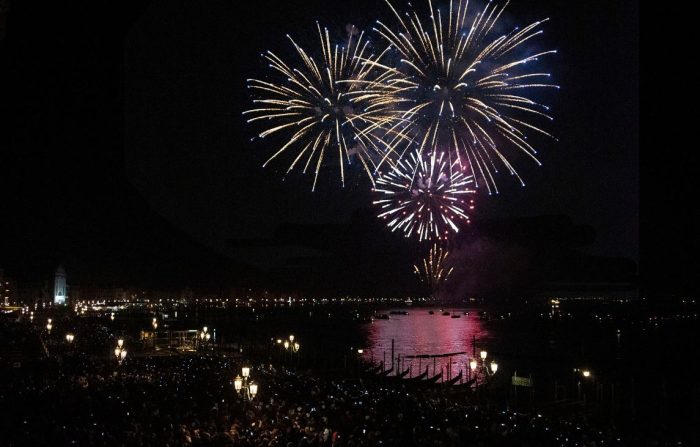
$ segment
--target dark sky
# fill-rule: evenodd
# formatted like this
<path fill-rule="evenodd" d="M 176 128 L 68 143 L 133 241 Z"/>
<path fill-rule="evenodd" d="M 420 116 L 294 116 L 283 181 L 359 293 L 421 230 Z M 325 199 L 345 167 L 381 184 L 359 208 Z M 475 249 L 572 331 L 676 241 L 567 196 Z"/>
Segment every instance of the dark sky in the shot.
<path fill-rule="evenodd" d="M 348 23 L 367 28 L 377 17 L 388 15 L 387 6 L 379 0 L 282 2 L 267 0 L 251 2 L 218 1 L 196 2 L 178 0 L 122 3 L 118 7 L 101 2 L 42 7 L 30 1 L 12 3 L 0 52 L 4 66 L 0 96 L 13 112 L 3 136 L 4 248 L 0 264 L 26 270 L 72 257 L 91 259 L 108 250 L 140 253 L 142 246 L 149 246 L 148 256 L 178 255 L 180 247 L 163 247 L 152 241 L 151 233 L 172 233 L 193 251 L 200 244 L 236 262 L 257 264 L 250 254 L 229 241 L 271 237 L 280 223 L 344 223 L 368 203 L 367 182 L 361 179 L 341 190 L 333 172 L 317 192 L 310 193 L 310 179 L 292 175 L 283 181 L 279 172 L 284 166 L 261 167 L 270 149 L 250 141 L 256 130 L 246 126 L 240 113 L 250 104 L 244 79 L 264 75 L 265 68 L 259 54 L 267 48 L 289 53 L 285 33 L 311 44 L 316 19 L 340 36 Z M 522 189 L 509 177 L 501 175 L 502 195 L 478 197 L 478 218 L 487 220 L 540 215 L 568 215 L 576 224 L 593 226 L 596 240 L 584 249 L 590 254 L 639 260 L 639 108 L 638 4 L 633 1 L 607 2 L 515 1 L 508 7 L 509 19 L 522 23 L 549 16 L 541 43 L 559 51 L 547 65 L 561 89 L 551 104 L 555 121 L 551 129 L 560 141 L 540 144 L 541 168 L 522 160 L 518 167 L 528 185 Z M 122 255 L 113 264 L 149 261 Z"/>
<path fill-rule="evenodd" d="M 258 237 L 270 234 L 279 221 L 316 222 L 345 222 L 355 209 L 368 203 L 367 182 L 341 190 L 335 170 L 325 174 L 331 178 L 312 194 L 310 190 L 311 177 L 282 179 L 283 162 L 261 169 L 272 148 L 248 141 L 260 128 L 245 127 L 240 114 L 248 105 L 244 79 L 268 74 L 259 53 L 271 48 L 282 54 L 290 54 L 286 32 L 310 48 L 316 43 L 314 22 L 318 20 L 341 37 L 348 22 L 365 28 L 378 17 L 387 17 L 389 12 L 383 1 L 335 2 L 320 1 L 302 2 L 263 2 L 215 2 L 153 1 L 127 35 L 126 58 L 126 149 L 129 177 L 157 211 L 204 243 L 217 248 L 228 237 Z M 528 185 L 524 190 L 505 174 L 499 178 L 505 192 L 497 197 L 480 196 L 478 206 L 484 217 L 550 214 L 567 214 L 579 223 L 593 225 L 599 232 L 591 253 L 638 259 L 638 20 L 635 2 L 606 2 L 603 10 L 600 3 L 584 2 L 573 7 L 567 2 L 517 1 L 510 5 L 507 20 L 551 18 L 541 42 L 560 51 L 548 65 L 562 88 L 551 107 L 556 118 L 553 130 L 560 142 L 543 141 L 541 149 L 543 168 L 521 159 L 518 166 Z"/>

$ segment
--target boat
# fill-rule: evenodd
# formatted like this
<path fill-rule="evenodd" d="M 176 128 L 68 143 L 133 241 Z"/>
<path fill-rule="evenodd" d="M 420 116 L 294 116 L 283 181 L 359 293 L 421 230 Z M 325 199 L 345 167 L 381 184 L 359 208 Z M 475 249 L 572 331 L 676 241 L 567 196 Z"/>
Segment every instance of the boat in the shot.
<path fill-rule="evenodd" d="M 377 374 L 378 377 L 386 377 L 394 371 L 394 370 L 393 366 L 392 368 L 382 371 Z"/>
<path fill-rule="evenodd" d="M 453 385 L 459 382 L 462 378 L 463 372 L 460 370 L 459 374 L 446 382 L 444 383 L 447 385 Z"/>
<path fill-rule="evenodd" d="M 380 314 L 376 316 L 376 320 L 377 319 L 387 320 L 390 319 L 389 315 L 385 314 Z"/>
<path fill-rule="evenodd" d="M 404 381 L 411 382 L 419 382 L 426 378 L 428 375 L 428 368 L 426 365 L 426 368 L 424 372 L 415 377 L 410 377 L 406 379 L 404 379 Z"/>
<path fill-rule="evenodd" d="M 446 311 L 445 311 L 441 314 L 444 316 L 450 316 L 450 312 Z"/>
<path fill-rule="evenodd" d="M 429 378 L 424 381 L 427 383 L 435 383 L 439 381 L 442 377 L 443 376 L 443 372 L 441 370 L 441 372 L 432 377 Z"/>
<path fill-rule="evenodd" d="M 406 311 L 390 311 L 390 314 L 395 315 L 408 315 L 410 314 Z"/>
<path fill-rule="evenodd" d="M 455 386 L 466 389 L 470 389 L 475 383 L 476 381 L 476 377 L 475 377 L 461 384 L 455 384 Z"/>
<path fill-rule="evenodd" d="M 365 370 L 365 373 L 370 375 L 374 375 L 380 372 L 382 368 L 382 365 L 380 364 L 369 368 Z"/>
<path fill-rule="evenodd" d="M 468 316 L 469 314 L 469 312 L 468 311 L 464 311 L 463 314 L 464 315 Z"/>
<path fill-rule="evenodd" d="M 453 314 L 452 316 L 451 314 L 451 318 L 461 318 L 461 315 L 457 314 Z"/>
<path fill-rule="evenodd" d="M 433 309 L 432 311 L 431 309 L 428 313 L 431 315 L 435 314 L 434 313 Z"/>
<path fill-rule="evenodd" d="M 410 368 L 407 368 L 407 369 L 401 372 L 396 375 L 388 376 L 384 376 L 388 379 L 397 380 L 399 380 L 405 377 L 409 374 L 410 370 Z"/>

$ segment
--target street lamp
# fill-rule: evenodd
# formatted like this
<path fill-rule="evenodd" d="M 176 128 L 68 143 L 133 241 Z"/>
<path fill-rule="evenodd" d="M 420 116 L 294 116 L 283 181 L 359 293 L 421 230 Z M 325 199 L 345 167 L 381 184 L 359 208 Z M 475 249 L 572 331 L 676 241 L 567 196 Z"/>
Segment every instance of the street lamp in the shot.
<path fill-rule="evenodd" d="M 110 316 L 111 321 L 114 321 L 115 319 L 115 314 L 113 311 Z"/>
<path fill-rule="evenodd" d="M 477 360 L 474 358 L 473 357 L 469 363 L 469 365 L 472 371 L 476 370 L 476 369 L 478 365 Z"/>
<path fill-rule="evenodd" d="M 492 361 L 490 365 L 491 369 L 491 373 L 494 374 L 495 374 L 498 368 L 498 364 L 494 361 Z"/>
<path fill-rule="evenodd" d="M 289 341 L 292 342 L 293 342 L 295 338 L 294 335 L 290 335 L 289 337 Z"/>
<path fill-rule="evenodd" d="M 487 351 L 483 350 L 480 351 L 480 356 L 482 360 L 485 360 L 487 357 Z"/>
<path fill-rule="evenodd" d="M 583 370 L 582 373 L 583 377 L 587 378 L 590 377 L 591 373 L 589 370 Z"/>
<path fill-rule="evenodd" d="M 65 337 L 66 337 L 66 339 L 69 344 L 73 342 L 74 338 L 74 335 L 70 333 L 67 333 Z"/>
<path fill-rule="evenodd" d="M 51 330 L 53 326 L 51 322 L 49 322 L 48 324 L 47 322 L 46 328 L 49 334 L 50 334 Z"/>
<path fill-rule="evenodd" d="M 255 397 L 257 393 L 258 389 L 258 385 L 252 382 L 251 382 L 249 386 L 249 391 L 251 399 Z"/>
<path fill-rule="evenodd" d="M 121 344 L 114 349 L 114 354 L 117 360 L 119 365 L 121 365 L 125 358 L 127 354 L 127 351 L 121 347 Z M 122 341 L 121 338 L 120 341 Z"/>
<path fill-rule="evenodd" d="M 300 344 L 298 343 L 294 343 L 293 346 L 293 352 L 298 352 L 300 348 Z"/>
<path fill-rule="evenodd" d="M 290 345 L 289 342 L 290 341 L 285 340 L 284 343 L 284 348 L 287 349 L 288 349 Z"/>
<path fill-rule="evenodd" d="M 250 377 L 250 367 L 242 367 L 241 371 L 241 375 L 237 375 L 233 381 L 235 391 L 241 393 L 250 400 L 254 398 L 258 391 L 258 385 L 251 381 L 249 383 L 248 381 Z"/>
<path fill-rule="evenodd" d="M 357 353 L 361 355 L 362 353 L 363 355 L 364 350 L 362 349 L 357 349 Z"/>
<path fill-rule="evenodd" d="M 124 340 L 120 338 L 121 339 L 118 339 L 117 343 L 117 347 L 121 349 L 123 347 L 124 341 Z"/>

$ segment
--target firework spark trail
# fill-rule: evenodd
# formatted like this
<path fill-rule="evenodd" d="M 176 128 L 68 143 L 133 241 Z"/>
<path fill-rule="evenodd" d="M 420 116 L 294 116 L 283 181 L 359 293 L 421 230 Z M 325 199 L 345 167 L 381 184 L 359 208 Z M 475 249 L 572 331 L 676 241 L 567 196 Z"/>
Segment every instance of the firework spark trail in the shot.
<path fill-rule="evenodd" d="M 419 278 L 421 282 L 426 285 L 432 290 L 437 289 L 450 275 L 455 267 L 447 267 L 446 262 L 450 252 L 440 247 L 435 243 L 421 263 L 414 265 L 414 272 Z"/>
<path fill-rule="evenodd" d="M 489 3 L 474 16 L 467 12 L 468 0 L 450 0 L 448 13 L 433 7 L 432 1 L 428 0 L 429 18 L 422 18 L 415 10 L 401 15 L 390 1 L 385 0 L 398 22 L 398 32 L 379 20 L 374 30 L 388 43 L 388 49 L 398 54 L 396 66 L 367 61 L 368 65 L 377 66 L 389 82 L 398 87 L 397 94 L 405 100 L 393 103 L 402 106 L 402 119 L 396 125 L 402 141 L 408 138 L 421 155 L 425 151 L 447 150 L 459 166 L 467 165 L 476 180 L 476 186 L 484 184 L 490 194 L 499 192 L 494 177 L 500 165 L 525 184 L 507 156 L 506 148 L 514 148 L 540 164 L 535 147 L 527 141 L 527 130 L 553 138 L 549 133 L 530 121 L 531 117 L 553 119 L 547 112 L 549 108 L 527 97 L 527 93 L 535 89 L 560 87 L 548 82 L 551 74 L 532 70 L 538 58 L 557 52 L 553 50 L 523 56 L 523 44 L 543 33 L 539 28 L 547 19 L 535 22 L 521 29 L 516 28 L 505 34 L 498 34 L 494 28 L 508 3 L 501 5 Z"/>
<path fill-rule="evenodd" d="M 417 236 L 420 241 L 434 239 L 446 239 L 451 232 L 459 232 L 459 222 L 469 222 L 468 210 L 473 208 L 473 200 L 468 197 L 476 192 L 471 187 L 474 181 L 473 176 L 464 174 L 457 161 L 450 162 L 445 152 L 420 154 L 417 151 L 397 162 L 395 167 L 377 178 L 374 191 L 380 198 L 372 203 L 381 207 L 378 217 L 388 220 L 387 224 L 393 231 L 402 230 L 406 237 Z"/>
<path fill-rule="evenodd" d="M 345 164 L 351 164 L 351 155 L 356 155 L 372 182 L 374 173 L 386 161 L 393 163 L 394 146 L 407 138 L 392 130 L 401 120 L 396 113 L 396 98 L 393 94 L 401 88 L 386 81 L 391 76 L 386 70 L 376 75 L 376 69 L 387 50 L 377 55 L 373 55 L 368 41 L 361 32 L 355 40 L 351 31 L 344 46 L 332 45 L 328 30 L 316 25 L 321 45 L 321 56 L 319 61 L 287 35 L 301 61 L 300 67 L 292 67 L 271 51 L 263 55 L 278 78 L 278 82 L 248 78 L 248 86 L 259 96 L 254 100 L 255 108 L 242 112 L 250 117 L 247 122 L 265 121 L 270 127 L 259 134 L 260 139 L 278 133 L 285 135 L 286 141 L 262 166 L 265 166 L 280 155 L 292 151 L 296 151 L 287 173 L 302 165 L 304 174 L 311 167 L 314 171 L 313 191 L 322 165 L 326 158 L 336 154 L 343 187 L 345 183 Z"/>

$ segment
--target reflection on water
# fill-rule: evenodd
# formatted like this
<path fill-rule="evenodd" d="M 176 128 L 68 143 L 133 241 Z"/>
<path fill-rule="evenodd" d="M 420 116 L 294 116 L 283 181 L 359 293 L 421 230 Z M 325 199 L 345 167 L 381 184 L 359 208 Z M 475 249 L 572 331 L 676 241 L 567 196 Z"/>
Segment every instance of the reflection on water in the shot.
<path fill-rule="evenodd" d="M 377 319 L 366 325 L 369 347 L 363 351 L 363 359 L 377 363 L 385 360 L 387 368 L 391 368 L 391 346 L 393 338 L 395 356 L 444 354 L 462 352 L 467 353 L 452 357 L 452 371 L 456 374 L 458 370 L 464 369 L 475 350 L 477 355 L 480 349 L 488 349 L 490 337 L 478 316 L 478 310 L 473 308 L 446 308 L 442 310 L 461 317 L 455 318 L 442 315 L 441 309 L 417 308 L 400 308 L 391 311 L 408 311 L 408 315 L 390 314 L 389 320 Z M 401 364 L 405 368 L 412 367 L 415 374 L 418 370 L 418 359 L 407 359 Z M 439 358 L 437 362 L 437 372 L 448 364 L 450 358 Z M 432 375 L 433 361 L 429 360 Z M 426 366 L 426 360 L 422 360 L 422 364 Z M 475 339 L 477 346 L 472 345 Z M 430 310 L 435 311 L 431 316 Z"/>

